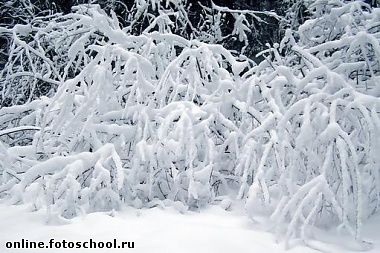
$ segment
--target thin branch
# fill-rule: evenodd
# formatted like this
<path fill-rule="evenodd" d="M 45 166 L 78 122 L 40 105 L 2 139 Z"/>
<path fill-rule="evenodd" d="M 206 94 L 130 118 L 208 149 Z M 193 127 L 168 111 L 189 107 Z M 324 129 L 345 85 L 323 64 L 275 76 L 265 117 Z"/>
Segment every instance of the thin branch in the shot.
<path fill-rule="evenodd" d="M 41 129 L 40 127 L 32 126 L 18 126 L 20 127 L 16 127 L 3 130 L 0 131 L 0 136 L 9 134 L 21 131 L 25 131 L 32 130 L 37 131 Z"/>

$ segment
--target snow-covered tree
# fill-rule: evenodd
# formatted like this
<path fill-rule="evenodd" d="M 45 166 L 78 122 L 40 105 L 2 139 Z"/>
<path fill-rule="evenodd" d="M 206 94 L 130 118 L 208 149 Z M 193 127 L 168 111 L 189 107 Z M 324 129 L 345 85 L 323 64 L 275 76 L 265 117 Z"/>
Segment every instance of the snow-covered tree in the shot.
<path fill-rule="evenodd" d="M 155 201 L 167 199 L 192 208 L 198 208 L 211 202 L 214 197 L 215 182 L 224 180 L 223 171 L 215 160 L 218 140 L 216 131 L 225 123 L 225 131 L 237 128 L 217 110 L 233 88 L 234 83 L 240 80 L 239 74 L 249 63 L 236 61 L 229 51 L 218 45 L 209 45 L 196 41 L 189 41 L 174 34 L 153 32 L 134 37 L 118 27 L 116 17 L 108 17 L 97 5 L 75 7 L 76 12 L 52 20 L 42 29 L 58 51 L 62 47 L 61 59 L 67 64 L 57 69 L 58 61 L 53 62 L 46 58 L 46 51 L 41 47 L 33 51 L 42 62 L 56 71 L 47 72 L 44 77 L 46 82 L 57 85 L 57 90 L 51 98 L 45 97 L 17 106 L 1 108 L 0 113 L 4 119 L 2 136 L 4 143 L 4 162 L 1 166 L 3 173 L 1 194 L 10 194 L 14 203 L 31 201 L 37 209 L 48 204 L 50 212 L 72 217 L 81 212 L 120 208 L 122 202 L 138 207 L 149 206 Z M 29 61 L 27 65 L 33 70 L 32 80 L 40 78 L 45 68 L 37 69 L 33 64 L 40 65 L 38 61 Z M 20 51 L 28 53 L 30 46 L 20 40 Z M 26 73 L 22 63 L 9 66 L 20 68 L 18 74 L 22 76 Z M 21 154 L 11 152 L 13 146 L 19 147 Z M 26 163 L 20 167 L 17 160 L 22 158 Z M 18 142 L 11 142 L 16 134 L 20 135 Z M 13 97 L 8 92 L 3 97 Z M 9 77 L 12 73 L 6 72 L 4 76 Z M 9 88 L 15 95 L 20 94 Z"/>
<path fill-rule="evenodd" d="M 228 197 L 236 196 L 246 202 L 247 215 L 253 219 L 258 215 L 266 214 L 277 233 L 278 240 L 298 237 L 313 248 L 309 240 L 313 227 L 333 226 L 349 231 L 360 245 L 367 246 L 361 235 L 362 222 L 377 212 L 380 205 L 380 173 L 379 169 L 380 135 L 379 62 L 380 52 L 378 35 L 379 10 L 359 1 L 302 1 L 309 18 L 304 22 L 289 24 L 281 43 L 270 46 L 258 56 L 264 59 L 259 65 L 254 64 L 243 55 L 238 56 L 221 45 L 224 36 L 220 23 L 227 13 L 234 17 L 233 34 L 245 44 L 251 23 L 247 17 L 259 19 L 259 12 L 232 9 L 215 5 L 204 7 L 205 15 L 202 29 L 180 36 L 192 24 L 181 1 L 136 1 L 132 9 L 130 23 L 121 24 L 115 12 L 109 11 L 109 15 L 98 5 L 85 4 L 73 7 L 71 13 L 33 19 L 31 23 L 0 28 L 0 33 L 10 40 L 9 56 L 0 77 L 1 104 L 0 113 L 0 197 L 14 203 L 29 203 L 36 209 L 47 208 L 50 217 L 57 215 L 70 218 L 82 213 L 118 209 L 126 205 L 138 208 L 171 205 L 182 212 L 188 209 L 199 209 Z"/>
<path fill-rule="evenodd" d="M 255 214 L 263 209 L 272 214 L 271 218 L 277 226 L 278 238 L 300 237 L 307 243 L 308 227 L 335 224 L 339 228 L 344 228 L 354 235 L 357 241 L 365 247 L 360 234 L 362 222 L 376 212 L 379 207 L 379 162 L 377 154 L 379 150 L 379 99 L 377 77 L 379 42 L 374 35 L 372 28 L 378 19 L 377 10 L 372 10 L 361 1 L 346 3 L 338 1 L 316 1 L 309 5 L 309 10 L 315 17 L 302 24 L 297 31 L 287 30 L 282 43 L 267 50 L 266 59 L 257 67 L 256 74 L 247 79 L 248 85 L 259 87 L 260 95 L 255 104 L 264 115 L 264 122 L 245 136 L 241 168 L 247 168 L 243 174 L 244 178 L 252 178 L 253 183 L 248 189 L 244 184 L 240 196 L 248 194 L 247 205 L 248 213 L 254 218 Z M 301 38 L 297 43 L 293 33 Z M 247 164 L 247 160 L 254 160 L 253 164 Z M 361 73 L 354 77 L 352 73 Z"/>

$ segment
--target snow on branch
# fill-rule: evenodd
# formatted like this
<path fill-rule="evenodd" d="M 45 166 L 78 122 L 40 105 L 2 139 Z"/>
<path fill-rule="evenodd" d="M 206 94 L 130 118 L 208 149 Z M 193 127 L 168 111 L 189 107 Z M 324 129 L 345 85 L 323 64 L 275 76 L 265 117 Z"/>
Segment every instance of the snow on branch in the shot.
<path fill-rule="evenodd" d="M 25 131 L 32 130 L 37 131 L 41 129 L 40 127 L 30 126 L 18 126 L 20 127 L 16 127 L 3 130 L 0 131 L 0 136 L 5 135 L 6 135 L 17 132 L 21 131 Z"/>
<path fill-rule="evenodd" d="M 352 2 L 328 1 L 329 9 L 319 10 L 321 1 L 309 7 L 314 16 L 295 31 L 287 30 L 282 43 L 271 46 L 261 54 L 267 59 L 254 67 L 246 60 L 239 59 L 223 46 L 171 34 L 172 18 L 179 13 L 163 12 L 157 17 L 143 15 L 149 3 L 162 12 L 160 1 L 139 1 L 137 16 L 156 22 L 139 34 L 132 35 L 133 25 L 121 30 L 114 14 L 110 17 L 96 5 L 84 5 L 74 8 L 75 13 L 54 17 L 38 26 L 12 28 L 13 43 L 8 61 L 0 76 L 1 103 L 8 105 L 0 108 L 0 197 L 8 199 L 13 203 L 30 203 L 37 209 L 48 207 L 49 214 L 71 218 L 81 213 L 119 209 L 125 204 L 137 208 L 167 205 L 175 206 L 179 211 L 199 209 L 231 196 L 244 200 L 247 214 L 252 220 L 265 213 L 277 232 L 277 239 L 287 241 L 300 237 L 305 244 L 312 245 L 308 236 L 314 227 L 332 227 L 349 231 L 358 243 L 364 244 L 361 233 L 362 222 L 379 211 L 380 203 L 380 154 L 379 41 L 375 27 L 378 17 L 375 12 L 369 12 L 357 1 Z M 236 20 L 235 34 L 244 39 L 250 23 L 241 12 Z M 232 10 L 214 6 L 216 11 L 227 12 Z M 214 23 L 222 17 L 215 14 Z M 348 26 L 342 26 L 348 20 Z"/>

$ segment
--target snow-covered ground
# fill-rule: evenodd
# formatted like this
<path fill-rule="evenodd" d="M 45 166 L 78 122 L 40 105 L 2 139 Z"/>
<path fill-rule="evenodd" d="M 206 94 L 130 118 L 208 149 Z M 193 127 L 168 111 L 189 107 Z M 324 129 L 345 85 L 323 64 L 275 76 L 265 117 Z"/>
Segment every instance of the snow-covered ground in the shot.
<path fill-rule="evenodd" d="M 318 252 L 293 241 L 290 250 L 286 251 L 283 243 L 276 244 L 272 234 L 264 231 L 247 219 L 243 212 L 237 208 L 229 212 L 225 211 L 217 206 L 211 206 L 199 213 L 190 211 L 182 214 L 170 208 L 163 209 L 157 208 L 146 210 L 139 210 L 128 208 L 120 212 L 110 213 L 93 213 L 75 218 L 69 221 L 56 220 L 46 224 L 46 215 L 44 211 L 31 212 L 27 205 L 12 206 L 0 204 L 0 252 L 4 253 L 11 252 L 96 252 L 140 252 L 191 253 L 198 252 L 212 253 L 279 252 L 298 253 Z M 47 243 L 52 238 L 56 241 L 62 240 L 78 242 L 92 239 L 98 241 L 134 241 L 134 249 L 16 249 L 5 249 L 5 242 L 26 239 L 30 241 L 43 241 Z M 344 236 L 338 237 L 333 232 L 323 235 L 317 233 L 319 239 L 325 240 L 325 245 L 318 241 L 318 245 L 331 252 L 358 252 L 357 248 L 349 243 L 348 238 Z M 375 248 L 369 251 L 370 253 L 380 252 L 380 215 L 364 225 L 364 236 L 375 243 Z"/>

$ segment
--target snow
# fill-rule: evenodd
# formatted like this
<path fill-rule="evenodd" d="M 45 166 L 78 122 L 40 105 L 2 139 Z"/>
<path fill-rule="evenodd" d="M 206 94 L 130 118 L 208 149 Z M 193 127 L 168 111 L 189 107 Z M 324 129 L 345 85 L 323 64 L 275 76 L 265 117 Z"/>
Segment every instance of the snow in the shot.
<path fill-rule="evenodd" d="M 0 131 L 0 136 L 12 133 L 19 131 L 32 130 L 40 130 L 40 127 L 30 126 L 22 126 L 18 127 L 10 128 L 3 130 Z"/>
<path fill-rule="evenodd" d="M 92 213 L 69 220 L 59 220 L 46 224 L 45 210 L 30 212 L 30 207 L 26 205 L 10 206 L 6 204 L 0 204 L 0 252 L 41 252 L 41 250 L 33 249 L 5 249 L 5 241 L 19 241 L 23 238 L 32 241 L 42 241 L 46 243 L 52 238 L 56 241 L 64 240 L 77 242 L 91 239 L 99 241 L 134 241 L 135 248 L 126 250 L 116 249 L 51 249 L 47 252 L 122 252 L 129 251 L 138 253 L 147 252 L 184 253 L 191 252 L 226 253 L 237 252 L 241 253 L 256 252 L 264 252 L 311 253 L 316 251 L 298 243 L 291 245 L 290 250 L 285 250 L 283 243 L 276 244 L 272 234 L 264 231 L 263 227 L 247 219 L 243 211 L 236 203 L 232 203 L 232 211 L 228 212 L 218 206 L 211 206 L 201 212 L 186 212 L 182 214 L 171 208 L 154 208 L 141 210 L 130 208 L 126 208 L 119 212 Z M 348 243 L 344 234 L 337 238 L 336 231 L 320 233 L 316 231 L 319 240 L 318 244 L 327 251 L 339 253 L 356 251 L 355 245 Z M 364 226 L 363 234 L 374 242 L 376 247 L 368 252 L 373 253 L 380 251 L 380 234 L 378 228 L 380 224 L 380 216 L 376 215 L 373 220 Z M 226 204 L 222 200 L 222 207 Z"/>
<path fill-rule="evenodd" d="M 379 157 L 380 133 L 379 94 L 380 52 L 378 31 L 370 31 L 365 27 L 378 20 L 357 1 L 348 3 L 320 0 L 309 6 L 310 19 L 294 31 L 288 30 L 281 46 L 277 43 L 260 53 L 266 60 L 253 68 L 247 59 L 237 57 L 224 47 L 196 36 L 188 40 L 172 32 L 171 24 L 147 14 L 149 5 L 164 17 L 175 13 L 161 12 L 159 0 L 138 0 L 134 18 L 153 24 L 139 35 L 120 29 L 116 15 L 109 16 L 95 4 L 59 19 L 45 22 L 52 27 L 33 26 L 32 32 L 16 26 L 13 31 L 11 55 L 1 78 L 3 98 L 11 99 L 12 107 L 0 109 L 0 198 L 15 204 L 28 204 L 35 213 L 29 215 L 25 206 L 12 207 L 4 206 L 4 224 L 5 238 L 10 237 L 13 225 L 22 229 L 21 235 L 68 237 L 78 239 L 83 235 L 101 238 L 120 237 L 127 233 L 140 245 L 139 251 L 188 252 L 260 251 L 282 252 L 285 246 L 293 251 L 306 251 L 302 245 L 337 252 L 350 249 L 354 251 L 367 249 L 366 233 L 376 241 L 377 231 L 367 232 L 365 223 L 371 214 L 378 215 L 380 199 Z M 249 22 L 242 13 L 235 16 L 234 32 L 246 46 Z M 58 89 L 41 100 L 35 91 L 39 79 Z M 271 227 L 251 223 L 246 216 L 257 222 L 263 220 L 262 216 L 271 221 Z M 230 9 L 219 9 L 212 22 L 219 27 L 221 14 Z M 220 28 L 209 28 L 215 38 L 222 36 Z M 138 208 L 167 207 L 165 211 L 157 208 L 141 211 L 126 206 Z M 239 190 L 239 204 L 229 200 Z M 157 23 L 159 32 L 148 33 L 148 29 L 155 29 Z M 23 36 L 30 33 L 35 37 L 30 40 Z M 44 44 L 38 33 L 47 37 Z M 31 90 L 30 95 L 22 95 L 24 90 Z M 220 207 L 208 206 L 219 202 Z M 92 213 L 105 210 L 111 213 Z M 341 46 L 329 40 L 342 42 Z M 47 219 L 50 226 L 43 225 Z"/>

